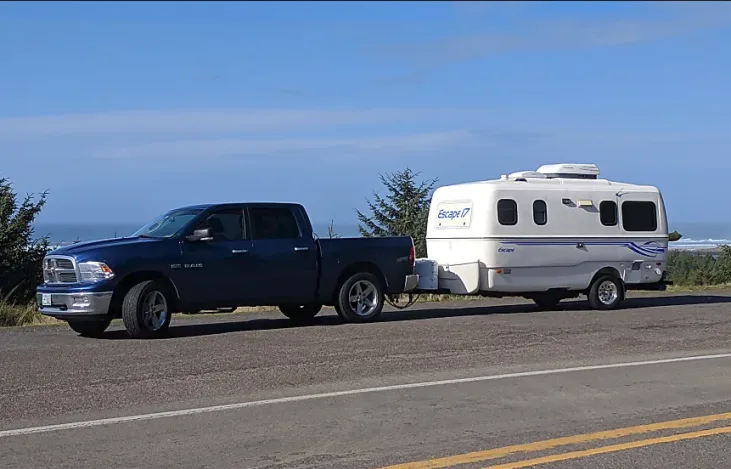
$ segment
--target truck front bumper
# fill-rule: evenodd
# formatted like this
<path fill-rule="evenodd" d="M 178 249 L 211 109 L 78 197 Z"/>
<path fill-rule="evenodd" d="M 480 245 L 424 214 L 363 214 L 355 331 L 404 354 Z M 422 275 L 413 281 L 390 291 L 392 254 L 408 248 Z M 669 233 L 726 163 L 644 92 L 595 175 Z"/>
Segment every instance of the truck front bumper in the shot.
<path fill-rule="evenodd" d="M 38 292 L 36 298 L 39 310 L 42 314 L 60 319 L 76 317 L 84 317 L 103 316 L 108 314 L 111 302 L 113 292 L 70 292 L 66 293 L 48 292 Z"/>
<path fill-rule="evenodd" d="M 406 275 L 404 287 L 404 292 L 408 292 L 415 289 L 417 287 L 419 278 L 418 274 L 409 274 L 411 275 Z"/>

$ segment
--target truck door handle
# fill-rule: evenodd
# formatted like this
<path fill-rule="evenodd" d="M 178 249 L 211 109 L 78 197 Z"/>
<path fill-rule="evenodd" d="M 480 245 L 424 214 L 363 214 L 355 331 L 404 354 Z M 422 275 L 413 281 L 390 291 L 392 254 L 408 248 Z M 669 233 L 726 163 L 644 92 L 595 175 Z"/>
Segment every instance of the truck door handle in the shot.
<path fill-rule="evenodd" d="M 294 251 L 300 252 L 303 251 L 307 251 L 310 249 L 307 247 L 294 247 Z"/>
<path fill-rule="evenodd" d="M 246 249 L 235 249 L 231 251 L 233 254 L 237 254 L 248 253 L 248 250 Z"/>

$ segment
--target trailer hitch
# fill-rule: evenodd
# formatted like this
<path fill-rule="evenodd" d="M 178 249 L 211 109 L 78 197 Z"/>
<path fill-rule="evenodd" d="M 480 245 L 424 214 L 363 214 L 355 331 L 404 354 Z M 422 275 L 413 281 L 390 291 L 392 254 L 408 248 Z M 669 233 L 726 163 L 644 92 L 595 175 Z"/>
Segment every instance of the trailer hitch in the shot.
<path fill-rule="evenodd" d="M 397 309 L 402 310 L 414 305 L 419 298 L 420 294 L 415 295 L 412 293 L 408 293 L 408 301 L 403 305 L 398 305 L 399 300 L 402 295 L 390 294 L 385 296 L 386 302 L 391 306 Z"/>

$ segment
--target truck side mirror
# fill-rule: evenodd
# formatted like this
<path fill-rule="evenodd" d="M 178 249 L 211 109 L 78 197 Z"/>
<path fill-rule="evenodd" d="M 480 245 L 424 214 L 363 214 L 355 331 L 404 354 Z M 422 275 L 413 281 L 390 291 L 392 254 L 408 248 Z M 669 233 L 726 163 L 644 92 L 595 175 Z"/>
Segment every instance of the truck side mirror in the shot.
<path fill-rule="evenodd" d="M 211 228 L 203 228 L 194 230 L 192 234 L 186 236 L 186 240 L 193 242 L 210 241 L 214 238 L 211 235 Z"/>

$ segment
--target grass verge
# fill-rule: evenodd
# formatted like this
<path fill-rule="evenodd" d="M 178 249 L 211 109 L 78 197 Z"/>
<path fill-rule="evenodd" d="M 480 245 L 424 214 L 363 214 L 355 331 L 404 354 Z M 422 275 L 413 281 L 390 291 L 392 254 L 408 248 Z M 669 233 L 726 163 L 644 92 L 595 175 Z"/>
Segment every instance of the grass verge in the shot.
<path fill-rule="evenodd" d="M 27 305 L 14 305 L 0 301 L 0 327 L 36 326 L 41 325 L 63 325 L 66 321 L 61 321 L 40 314 L 34 301 Z M 688 286 L 671 286 L 664 292 L 632 292 L 632 296 L 641 295 L 674 294 L 685 292 L 731 290 L 731 283 L 725 283 L 716 285 Z M 188 318 L 219 317 L 234 314 L 279 311 L 276 307 L 241 307 L 231 313 L 225 312 L 202 312 L 193 314 L 177 313 L 173 318 Z M 427 303 L 435 303 L 449 301 L 477 301 L 486 299 L 478 296 L 447 295 L 421 294 L 417 300 L 416 304 Z M 403 305 L 407 303 L 408 297 L 404 296 L 396 305 Z"/>
<path fill-rule="evenodd" d="M 0 327 L 10 327 L 32 325 L 42 325 L 47 324 L 61 323 L 63 322 L 43 315 L 38 312 L 35 301 L 27 305 L 16 305 L 5 302 L 0 302 Z"/>

